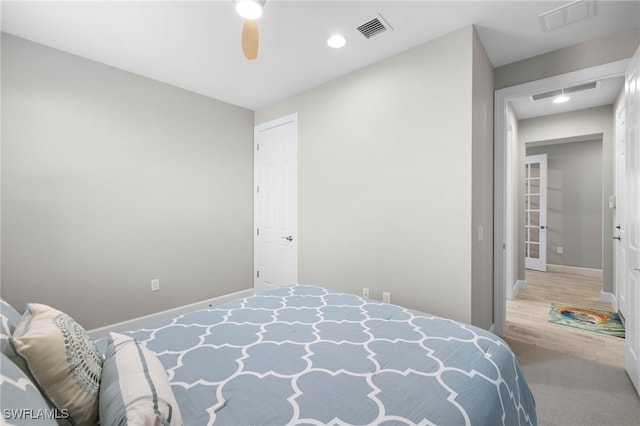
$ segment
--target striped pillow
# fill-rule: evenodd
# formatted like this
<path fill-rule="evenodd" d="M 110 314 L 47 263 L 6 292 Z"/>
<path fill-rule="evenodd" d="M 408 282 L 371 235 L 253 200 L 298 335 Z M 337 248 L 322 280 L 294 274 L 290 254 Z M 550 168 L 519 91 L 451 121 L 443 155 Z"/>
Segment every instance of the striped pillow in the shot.
<path fill-rule="evenodd" d="M 106 355 L 103 365 L 100 392 L 100 422 L 104 425 L 127 424 L 164 425 L 182 425 L 181 416 L 167 376 L 163 366 L 153 352 L 131 337 L 115 333 L 110 333 Z"/>

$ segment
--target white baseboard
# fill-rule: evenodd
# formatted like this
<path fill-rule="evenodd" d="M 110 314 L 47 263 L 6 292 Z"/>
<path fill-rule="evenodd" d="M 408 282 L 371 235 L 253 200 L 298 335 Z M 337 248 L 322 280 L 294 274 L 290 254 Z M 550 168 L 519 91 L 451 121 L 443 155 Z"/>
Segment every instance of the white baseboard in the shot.
<path fill-rule="evenodd" d="M 526 281 L 522 280 L 517 280 L 513 286 L 512 289 L 511 295 L 511 299 L 515 299 L 520 289 L 524 289 L 528 287 Z"/>
<path fill-rule="evenodd" d="M 560 265 L 547 264 L 547 272 L 563 273 L 577 275 L 599 278 L 603 278 L 603 271 L 600 269 L 596 269 L 579 267 Z"/>
<path fill-rule="evenodd" d="M 619 310 L 618 309 L 617 303 L 617 299 L 615 295 L 613 293 L 601 291 L 600 300 L 603 302 L 610 303 L 615 311 Z"/>
<path fill-rule="evenodd" d="M 120 332 L 138 329 L 152 323 L 176 317 L 182 314 L 197 310 L 203 309 L 221 304 L 236 299 L 250 296 L 256 293 L 254 289 L 248 289 L 198 302 L 139 317 L 110 325 L 93 329 L 88 331 L 89 335 L 95 340 L 106 337 L 109 332 Z"/>

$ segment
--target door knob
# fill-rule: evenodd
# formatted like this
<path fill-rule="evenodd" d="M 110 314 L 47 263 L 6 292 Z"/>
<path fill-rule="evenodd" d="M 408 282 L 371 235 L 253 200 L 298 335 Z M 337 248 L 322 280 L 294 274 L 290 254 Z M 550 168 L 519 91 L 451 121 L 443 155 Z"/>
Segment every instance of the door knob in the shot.
<path fill-rule="evenodd" d="M 544 225 L 540 225 L 540 229 L 543 229 L 544 231 L 545 227 Z"/>
<path fill-rule="evenodd" d="M 614 236 L 613 239 L 615 239 L 619 241 L 621 241 L 621 237 L 619 236 Z"/>
<path fill-rule="evenodd" d="M 285 239 L 290 242 L 293 241 L 293 237 L 290 235 L 286 237 L 281 237 L 284 239 Z"/>

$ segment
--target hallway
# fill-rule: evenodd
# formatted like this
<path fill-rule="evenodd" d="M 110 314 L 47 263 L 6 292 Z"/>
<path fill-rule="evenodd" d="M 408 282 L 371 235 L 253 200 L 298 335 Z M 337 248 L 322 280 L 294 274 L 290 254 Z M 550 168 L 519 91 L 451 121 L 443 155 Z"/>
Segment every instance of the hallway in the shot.
<path fill-rule="evenodd" d="M 596 309 L 612 310 L 611 304 L 599 301 L 602 287 L 601 279 L 577 275 L 526 270 L 527 288 L 521 289 L 515 299 L 507 301 L 506 330 L 505 337 L 537 345 L 583 358 L 622 368 L 624 368 L 624 339 L 548 322 L 548 315 L 551 302 L 569 303 Z"/>

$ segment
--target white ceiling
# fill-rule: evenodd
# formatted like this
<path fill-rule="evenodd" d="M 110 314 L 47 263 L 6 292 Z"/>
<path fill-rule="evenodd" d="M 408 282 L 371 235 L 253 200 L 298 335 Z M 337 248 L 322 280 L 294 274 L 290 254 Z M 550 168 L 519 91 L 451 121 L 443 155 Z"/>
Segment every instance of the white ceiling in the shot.
<path fill-rule="evenodd" d="M 246 108 L 257 109 L 471 24 L 475 25 L 492 63 L 496 67 L 595 38 L 640 26 L 640 1 L 596 1 L 596 16 L 550 32 L 543 32 L 538 21 L 539 15 L 570 2 L 561 1 L 352 1 L 268 0 L 258 24 L 260 32 L 260 48 L 258 60 L 248 62 L 242 54 L 240 44 L 242 20 L 235 12 L 233 0 L 217 1 L 67 1 L 3 1 L 1 7 L 1 31 L 14 35 Z M 389 23 L 393 32 L 367 40 L 354 29 L 378 13 Z M 338 50 L 327 48 L 326 40 L 333 32 L 342 32 L 348 40 L 345 48 Z"/>
<path fill-rule="evenodd" d="M 624 76 L 612 77 L 597 81 L 596 88 L 569 94 L 570 99 L 567 103 L 553 104 L 553 97 L 539 100 L 533 100 L 532 96 L 521 97 L 510 102 L 516 116 L 519 120 L 554 114 L 561 113 L 598 106 L 613 104 L 615 100 L 620 93 L 624 85 Z M 556 89 L 563 89 L 563 86 Z"/>

